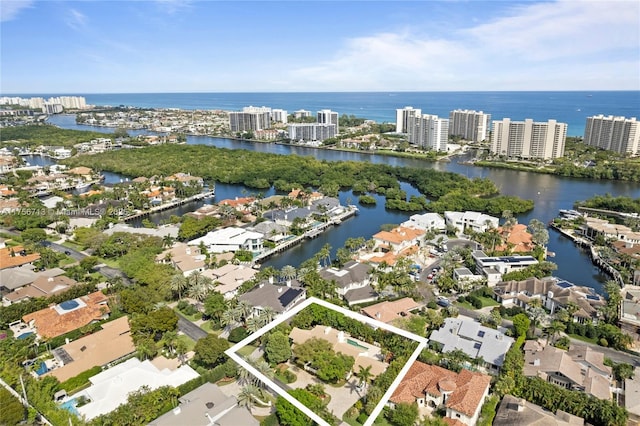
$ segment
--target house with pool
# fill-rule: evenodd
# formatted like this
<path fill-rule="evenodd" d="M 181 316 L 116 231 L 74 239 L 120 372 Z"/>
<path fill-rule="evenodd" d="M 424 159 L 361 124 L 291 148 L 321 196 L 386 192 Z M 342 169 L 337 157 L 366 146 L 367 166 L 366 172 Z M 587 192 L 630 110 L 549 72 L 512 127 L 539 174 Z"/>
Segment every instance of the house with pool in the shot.
<path fill-rule="evenodd" d="M 380 347 L 360 341 L 344 332 L 331 327 L 321 325 L 317 325 L 310 330 L 306 330 L 295 327 L 291 331 L 289 336 L 292 340 L 294 345 L 298 344 L 302 344 L 313 338 L 321 339 L 329 342 L 332 346 L 334 352 L 352 356 L 355 360 L 353 371 L 358 372 L 361 366 L 363 368 L 371 367 L 370 371 L 372 378 L 376 377 L 387 369 L 389 364 L 385 362 Z"/>
<path fill-rule="evenodd" d="M 36 332 L 38 336 L 49 339 L 62 335 L 87 325 L 107 319 L 110 313 L 110 309 L 108 305 L 108 297 L 99 291 L 87 295 L 66 301 L 59 304 L 50 306 L 46 308 L 23 316 L 22 318 L 23 322 Z"/>

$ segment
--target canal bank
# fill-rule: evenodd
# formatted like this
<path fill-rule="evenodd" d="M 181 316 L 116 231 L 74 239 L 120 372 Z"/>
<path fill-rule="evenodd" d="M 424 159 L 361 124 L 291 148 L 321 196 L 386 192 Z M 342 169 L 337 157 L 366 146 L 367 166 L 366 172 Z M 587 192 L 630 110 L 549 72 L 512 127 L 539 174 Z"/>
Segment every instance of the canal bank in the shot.
<path fill-rule="evenodd" d="M 333 161 L 356 161 L 404 167 L 429 168 L 461 174 L 469 178 L 487 178 L 494 182 L 503 194 L 534 200 L 535 205 L 532 211 L 517 216 L 520 223 L 526 224 L 535 218 L 547 223 L 555 217 L 560 209 L 572 209 L 575 201 L 591 198 L 595 194 L 609 194 L 616 196 L 640 197 L 640 183 L 603 180 L 588 180 L 461 164 L 475 157 L 473 151 L 457 157 L 450 162 L 431 162 L 415 159 L 386 156 L 276 144 L 255 144 L 250 142 L 199 136 L 188 136 L 187 144 L 199 144 L 231 149 L 244 149 L 283 155 L 309 155 L 322 160 Z M 361 237 L 369 238 L 379 230 L 382 224 L 398 224 L 408 219 L 409 213 L 385 210 L 383 196 L 373 195 L 377 202 L 375 206 L 360 206 L 360 216 L 347 221 L 339 227 L 329 229 L 314 240 L 307 241 L 269 259 L 264 265 L 279 268 L 285 265 L 296 266 L 317 253 L 324 244 L 332 246 L 332 257 L 338 248 L 342 247 L 347 239 Z M 610 278 L 592 264 L 589 254 L 578 247 L 558 233 L 551 232 L 548 249 L 557 255 L 552 259 L 558 266 L 556 275 L 574 283 L 589 286 L 602 293 L 602 285 Z M 224 185 L 216 182 L 216 202 L 226 198 L 233 198 L 244 193 L 254 193 L 258 191 L 239 185 Z M 202 205 L 189 204 L 161 213 L 157 220 L 167 220 L 171 214 L 181 215 Z M 51 122 L 61 127 L 88 130 L 87 126 L 79 126 L 67 117 L 61 120 L 53 116 Z M 359 197 L 350 191 L 341 191 L 339 197 L 343 205 L 350 204 Z M 106 183 L 114 183 L 127 177 L 104 173 L 107 178 Z M 408 196 L 419 194 L 411 185 L 403 184 L 402 188 L 407 191 Z M 273 195 L 275 190 L 262 191 L 265 196 Z"/>

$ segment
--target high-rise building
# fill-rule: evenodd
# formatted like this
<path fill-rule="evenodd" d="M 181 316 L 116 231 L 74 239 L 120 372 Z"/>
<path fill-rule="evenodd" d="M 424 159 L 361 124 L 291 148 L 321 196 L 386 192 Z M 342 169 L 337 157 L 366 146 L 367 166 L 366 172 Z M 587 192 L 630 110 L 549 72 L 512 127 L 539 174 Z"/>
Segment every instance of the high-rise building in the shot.
<path fill-rule="evenodd" d="M 271 113 L 272 109 L 269 107 L 264 106 L 260 107 L 249 106 L 247 107 L 243 107 L 243 108 L 242 112 L 247 113 Z"/>
<path fill-rule="evenodd" d="M 297 119 L 308 117 L 311 117 L 311 112 L 303 109 L 295 111 L 294 112 L 294 117 Z"/>
<path fill-rule="evenodd" d="M 409 124 L 412 119 L 417 116 L 421 114 L 421 109 L 415 109 L 411 106 L 407 106 L 402 109 L 396 109 L 396 133 L 409 133 Z"/>
<path fill-rule="evenodd" d="M 458 136 L 465 140 L 479 142 L 488 139 L 488 135 L 491 118 L 491 114 L 486 114 L 481 111 L 463 110 L 455 110 L 450 112 L 449 119 L 449 135 L 454 136 Z"/>
<path fill-rule="evenodd" d="M 284 123 L 282 124 L 287 124 L 288 118 L 287 112 L 286 110 L 278 109 L 274 109 L 271 111 L 271 115 L 272 121 L 277 122 Z"/>
<path fill-rule="evenodd" d="M 338 130 L 339 122 L 339 117 L 337 112 L 334 112 L 328 109 L 325 109 L 317 112 L 317 123 L 322 124 L 334 124 Z"/>
<path fill-rule="evenodd" d="M 232 132 L 238 132 L 253 131 L 269 129 L 271 124 L 271 112 L 229 112 L 230 128 Z"/>
<path fill-rule="evenodd" d="M 598 115 L 587 118 L 584 136 L 584 143 L 603 149 L 615 151 L 620 154 L 635 155 L 640 155 L 640 126 L 635 117 L 630 118 Z"/>
<path fill-rule="evenodd" d="M 508 118 L 493 121 L 491 140 L 491 152 L 496 155 L 501 155 L 510 158 L 537 159 L 550 159 L 563 157 L 567 130 L 567 124 L 550 120 L 546 122 L 534 122 L 531 118 L 523 121 L 512 121 Z"/>
<path fill-rule="evenodd" d="M 446 151 L 447 149 L 449 120 L 440 118 L 436 115 L 424 114 L 419 114 L 408 119 L 407 130 L 410 145 L 413 144 L 425 150 Z"/>
<path fill-rule="evenodd" d="M 329 138 L 335 137 L 337 134 L 337 127 L 335 124 L 317 123 L 290 123 L 288 127 L 289 138 L 293 141 L 297 141 L 301 140 L 308 141 L 322 141 Z"/>

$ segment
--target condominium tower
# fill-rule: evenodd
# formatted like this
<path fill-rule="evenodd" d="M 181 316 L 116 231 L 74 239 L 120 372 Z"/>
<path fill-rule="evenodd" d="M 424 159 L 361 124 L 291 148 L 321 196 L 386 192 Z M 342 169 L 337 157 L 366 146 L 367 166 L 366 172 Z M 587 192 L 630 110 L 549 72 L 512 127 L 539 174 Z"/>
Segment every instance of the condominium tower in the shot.
<path fill-rule="evenodd" d="M 253 131 L 269 129 L 271 126 L 271 112 L 265 112 L 229 112 L 230 128 L 232 132 L 238 132 Z M 254 108 L 253 106 L 248 108 Z"/>
<path fill-rule="evenodd" d="M 334 112 L 328 109 L 325 109 L 317 112 L 317 123 L 322 124 L 334 124 L 338 130 L 339 120 L 338 112 Z"/>
<path fill-rule="evenodd" d="M 419 114 L 408 120 L 407 129 L 409 143 L 416 145 L 423 149 L 439 151 L 447 151 L 449 119 L 440 119 L 437 115 L 423 114 Z"/>
<path fill-rule="evenodd" d="M 449 135 L 461 137 L 463 140 L 479 142 L 488 139 L 488 133 L 492 115 L 470 110 L 455 110 L 450 112 L 449 119 Z"/>
<path fill-rule="evenodd" d="M 505 156 L 509 158 L 538 159 L 550 159 L 563 157 L 567 128 L 567 123 L 557 123 L 555 119 L 547 122 L 534 122 L 531 118 L 523 121 L 512 121 L 508 118 L 501 120 L 493 121 L 491 140 L 491 150 L 493 154 Z"/>
<path fill-rule="evenodd" d="M 322 141 L 329 138 L 335 137 L 337 133 L 337 125 L 333 124 L 319 123 L 290 123 L 288 126 L 288 130 L 289 138 L 293 141 L 297 141 L 301 140 L 308 141 Z"/>
<path fill-rule="evenodd" d="M 396 133 L 408 133 L 409 122 L 415 117 L 421 114 L 421 109 L 415 109 L 410 106 L 404 107 L 406 108 L 396 110 Z"/>
<path fill-rule="evenodd" d="M 598 115 L 587 118 L 584 135 L 584 143 L 603 149 L 615 151 L 620 154 L 636 155 L 640 155 L 640 127 L 638 122 L 635 117 L 630 118 Z"/>

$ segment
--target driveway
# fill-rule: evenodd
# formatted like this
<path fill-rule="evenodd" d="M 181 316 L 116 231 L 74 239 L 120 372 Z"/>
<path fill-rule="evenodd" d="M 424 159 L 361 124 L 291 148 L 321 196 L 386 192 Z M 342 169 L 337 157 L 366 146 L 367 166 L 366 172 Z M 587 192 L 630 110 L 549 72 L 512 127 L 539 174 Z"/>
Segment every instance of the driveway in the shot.
<path fill-rule="evenodd" d="M 197 342 L 200 339 L 207 336 L 208 334 L 207 332 L 178 313 L 177 312 L 178 318 L 178 329 L 186 335 L 192 339 Z"/>

